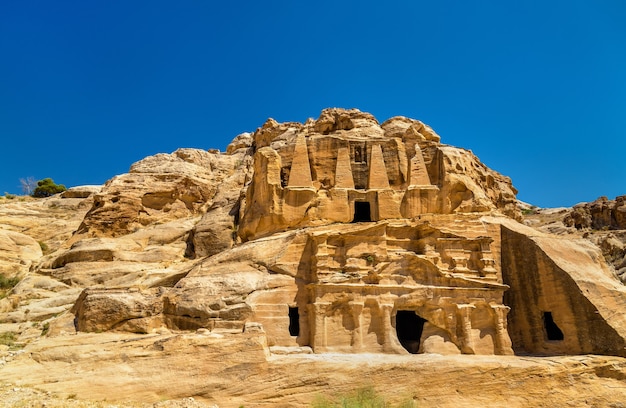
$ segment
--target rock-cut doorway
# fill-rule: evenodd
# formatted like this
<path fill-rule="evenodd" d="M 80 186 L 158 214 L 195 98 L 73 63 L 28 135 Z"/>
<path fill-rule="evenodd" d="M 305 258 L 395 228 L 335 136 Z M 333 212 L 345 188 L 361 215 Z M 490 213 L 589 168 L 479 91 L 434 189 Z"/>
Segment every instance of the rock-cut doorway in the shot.
<path fill-rule="evenodd" d="M 362 222 L 372 222 L 371 214 L 371 210 L 370 203 L 366 201 L 354 201 L 354 210 L 353 223 Z"/>
<path fill-rule="evenodd" d="M 398 310 L 396 316 L 396 332 L 398 339 L 403 347 L 411 354 L 417 354 L 419 351 L 421 337 L 426 320 L 419 316 L 414 311 L 406 310 Z"/>

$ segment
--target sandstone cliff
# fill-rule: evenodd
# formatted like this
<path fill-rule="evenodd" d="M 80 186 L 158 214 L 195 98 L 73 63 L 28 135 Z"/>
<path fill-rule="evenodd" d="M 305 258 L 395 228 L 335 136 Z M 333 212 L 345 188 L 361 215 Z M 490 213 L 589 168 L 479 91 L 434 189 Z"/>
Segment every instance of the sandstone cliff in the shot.
<path fill-rule="evenodd" d="M 522 210 L 526 213 L 524 222 L 541 230 L 549 233 L 564 236 L 581 237 L 587 239 L 601 249 L 603 255 L 609 264 L 612 265 L 621 281 L 626 283 L 626 225 L 623 218 L 623 214 L 625 210 L 624 201 L 625 196 L 619 196 L 610 201 L 607 197 L 601 197 L 590 203 L 580 203 L 571 208 L 544 209 L 534 208 L 527 206 Z"/>
<path fill-rule="evenodd" d="M 113 178 L 100 188 L 73 188 L 61 197 L 21 202 L 0 202 L 0 273 L 21 280 L 0 302 L 0 333 L 14 333 L 16 339 L 1 361 L 0 380 L 11 382 L 17 373 L 27 385 L 99 399 L 106 397 L 114 385 L 122 398 L 143 401 L 194 396 L 221 406 L 304 406 L 323 388 L 340 392 L 369 382 L 381 390 L 393 389 L 415 401 L 445 406 L 501 406 L 503 388 L 493 389 L 486 399 L 470 392 L 470 385 L 513 378 L 530 387 L 534 373 L 547 376 L 557 386 L 567 383 L 569 372 L 589 379 L 586 397 L 562 392 L 552 399 L 508 389 L 511 406 L 549 406 L 570 400 L 608 404 L 626 397 L 626 393 L 600 391 L 626 378 L 626 318 L 626 291 L 598 247 L 586 240 L 545 233 L 518 223 L 522 218 L 510 179 L 486 167 L 468 150 L 445 145 L 431 127 L 411 118 L 394 117 L 381 124 L 371 115 L 357 110 L 325 109 L 317 119 L 301 123 L 279 123 L 270 119 L 254 132 L 236 136 L 225 152 L 188 149 L 148 157 L 132 165 L 128 173 Z M 620 200 L 574 209 L 566 223 L 550 232 L 569 231 L 607 221 L 610 228 L 619 228 Z M 457 384 L 455 392 L 412 392 L 452 381 Z M 97 382 L 63 371 L 68 363 L 99 378 Z M 542 359 L 520 359 L 513 354 L 552 356 L 548 365 Z M 296 370 L 291 378 L 276 374 L 277 370 Z M 474 382 L 467 382 L 466 370 L 476 374 Z M 415 370 L 430 377 L 416 381 Z M 486 366 L 497 375 L 484 377 Z M 26 354 L 12 350 L 24 345 Z M 295 369 L 306 362 L 311 369 Z M 554 371 L 552 363 L 566 368 Z M 613 356 L 602 359 L 589 354 Z"/>

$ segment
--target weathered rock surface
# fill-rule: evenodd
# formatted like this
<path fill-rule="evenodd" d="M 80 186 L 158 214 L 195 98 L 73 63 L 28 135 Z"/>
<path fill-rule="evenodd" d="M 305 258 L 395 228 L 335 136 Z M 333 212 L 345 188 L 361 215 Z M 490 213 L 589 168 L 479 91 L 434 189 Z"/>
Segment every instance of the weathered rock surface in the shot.
<path fill-rule="evenodd" d="M 626 196 L 619 196 L 614 200 L 610 200 L 606 197 L 601 197 L 590 203 L 583 203 L 575 205 L 572 210 L 564 219 L 564 223 L 568 226 L 572 226 L 578 229 L 584 229 L 589 228 L 597 230 L 626 230 Z"/>
<path fill-rule="evenodd" d="M 112 178 L 101 188 L 75 188 L 59 198 L 0 202 L 0 273 L 21 279 L 0 302 L 0 335 L 9 332 L 12 344 L 0 350 L 0 381 L 82 399 L 103 400 L 116 390 L 116 404 L 140 404 L 166 400 L 191 406 L 307 406 L 320 393 L 344 393 L 362 386 L 373 386 L 395 404 L 409 400 L 430 406 L 616 406 L 626 397 L 622 383 L 626 376 L 626 291 L 602 253 L 615 265 L 624 260 L 619 221 L 620 200 L 574 209 L 573 223 L 563 224 L 568 209 L 537 213 L 523 221 L 545 232 L 520 224 L 521 213 L 537 212 L 532 206 L 518 207 L 511 180 L 484 166 L 470 151 L 442 144 L 439 136 L 421 121 L 397 116 L 380 124 L 370 113 L 332 108 L 305 123 L 279 123 L 270 119 L 253 133 L 238 134 L 225 152 L 188 149 L 149 157 L 132 165 L 129 173 Z M 612 229 L 594 244 L 589 240 L 599 225 Z"/>
<path fill-rule="evenodd" d="M 292 123 L 280 124 L 270 119 L 252 135 L 255 149 L 253 175 L 242 210 L 239 236 L 245 241 L 286 229 L 353 221 L 360 214 L 359 207 L 368 212 L 367 219 L 372 221 L 413 218 L 426 213 L 443 214 L 499 210 L 512 217 L 519 217 L 515 197 L 516 191 L 511 184 L 511 180 L 487 168 L 470 151 L 440 144 L 440 137 L 421 122 L 402 117 L 391 118 L 381 126 L 372 115 L 355 110 L 328 109 L 322 112 L 319 119 L 305 124 Z"/>
<path fill-rule="evenodd" d="M 87 233 L 92 236 L 110 236 L 114 237 L 128 234 L 150 225 L 204 214 L 211 205 L 220 184 L 235 172 L 236 164 L 240 158 L 236 155 L 224 155 L 193 149 L 180 149 L 171 154 L 160 154 L 148 157 L 134 164 L 129 173 L 115 177 L 107 182 L 101 192 L 94 196 L 94 204 L 87 214 L 78 232 L 82 234 Z"/>
<path fill-rule="evenodd" d="M 51 338 L 32 343 L 20 354 L 1 356 L 0 383 L 11 384 L 0 388 L 0 407 L 11 407 L 11 396 L 18 395 L 56 407 L 212 407 L 307 407 L 317 398 L 351 393 L 361 387 L 372 387 L 395 406 L 412 402 L 415 406 L 450 407 L 530 407 L 579 406 L 619 407 L 626 398 L 626 359 L 589 355 L 544 357 L 482 356 L 424 354 L 407 356 L 380 354 L 304 354 L 267 356 L 262 336 L 251 334 L 155 334 L 142 336 L 110 333 L 82 334 Z M 35 387 L 40 396 L 33 396 L 28 387 Z"/>
<path fill-rule="evenodd" d="M 616 277 L 614 272 L 604 260 L 599 250 L 586 239 L 565 239 L 539 232 L 509 220 L 498 219 L 494 221 L 502 224 L 502 236 L 504 281 L 511 287 L 505 294 L 505 303 L 512 308 L 509 317 L 509 331 L 516 351 L 521 353 L 572 354 L 598 353 L 626 356 L 626 315 L 614 311 L 626 308 L 626 288 Z"/>
<path fill-rule="evenodd" d="M 98 193 L 102 190 L 102 186 L 98 185 L 87 185 L 83 186 L 79 186 L 71 187 L 62 193 L 61 193 L 60 197 L 65 198 L 86 198 Z"/>
<path fill-rule="evenodd" d="M 0 298 L 0 334 L 4 323 L 9 325 L 7 330 L 23 332 L 28 336 L 32 333 L 33 325 L 57 315 L 69 309 L 75 301 L 81 289 L 71 287 L 53 278 L 37 273 L 30 272 L 38 269 L 40 263 L 58 252 L 62 253 L 67 248 L 66 244 L 81 223 L 92 202 L 90 198 L 82 199 L 71 198 L 63 199 L 56 196 L 43 199 L 22 198 L 0 201 L 0 240 L 3 244 L 0 250 L 0 272 L 6 278 L 15 278 L 19 280 L 17 286 L 10 290 L 4 298 Z M 34 329 L 39 335 L 42 331 Z"/>
<path fill-rule="evenodd" d="M 626 231 L 619 215 L 623 210 L 624 196 L 620 196 L 613 200 L 609 200 L 605 197 L 601 197 L 590 203 L 581 203 L 571 208 L 543 209 L 530 207 L 526 204 L 522 209 L 526 214 L 524 223 L 552 234 L 585 238 L 600 248 L 606 260 L 615 270 L 621 281 L 626 283 Z"/>

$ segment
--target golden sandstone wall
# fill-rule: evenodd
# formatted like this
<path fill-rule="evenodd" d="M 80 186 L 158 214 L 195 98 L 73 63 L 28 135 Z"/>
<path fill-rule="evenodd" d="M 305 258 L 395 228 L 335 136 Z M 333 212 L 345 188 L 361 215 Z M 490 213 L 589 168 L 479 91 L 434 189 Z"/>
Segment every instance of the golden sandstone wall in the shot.
<path fill-rule="evenodd" d="M 511 180 L 484 166 L 470 151 L 442 144 L 432 129 L 418 121 L 398 116 L 380 124 L 372 115 L 355 110 L 327 109 L 316 119 L 301 123 L 278 123 L 271 119 L 255 132 L 235 137 L 226 154 L 179 151 L 176 155 L 148 158 L 133 167 L 134 173 L 110 181 L 94 201 L 71 248 L 50 260 L 46 274 L 68 278 L 72 270 L 97 266 L 118 273 L 156 261 L 160 254 L 168 254 L 167 273 L 151 269 L 133 289 L 88 289 L 80 296 L 63 328 L 68 329 L 71 321 L 79 332 L 115 330 L 145 332 L 157 329 L 263 332 L 269 347 L 308 348 L 315 352 L 356 352 L 470 354 L 503 354 L 522 353 L 559 354 L 590 353 L 624 355 L 625 319 L 626 293 L 597 250 L 588 244 L 547 236 L 518 223 L 519 213 Z M 125 215 L 122 225 L 112 218 L 116 210 Z M 172 162 L 180 168 L 184 176 L 172 174 Z M 108 224 L 115 226 L 112 237 L 105 239 Z M 122 185 L 131 184 L 134 188 L 126 193 Z M 145 184 L 144 179 L 160 181 Z"/>
<path fill-rule="evenodd" d="M 470 152 L 440 144 L 440 138 L 428 127 L 420 122 L 402 117 L 392 118 L 380 126 L 371 115 L 354 110 L 329 109 L 323 112 L 320 119 L 302 124 L 279 124 L 270 120 L 253 135 L 254 171 L 242 211 L 239 235 L 244 241 L 286 229 L 349 222 L 356 220 L 378 221 L 388 219 L 410 219 L 428 213 L 447 214 L 458 212 L 481 212 L 499 209 L 508 215 L 516 216 L 515 191 L 509 179 L 486 168 Z"/>

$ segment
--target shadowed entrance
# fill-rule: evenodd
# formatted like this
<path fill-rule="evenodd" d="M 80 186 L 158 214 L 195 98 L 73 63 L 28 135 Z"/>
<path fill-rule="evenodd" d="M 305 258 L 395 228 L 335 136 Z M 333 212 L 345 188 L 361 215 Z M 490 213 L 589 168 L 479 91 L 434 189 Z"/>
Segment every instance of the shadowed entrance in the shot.
<path fill-rule="evenodd" d="M 410 353 L 417 354 L 419 350 L 420 342 L 424 324 L 426 320 L 416 314 L 415 312 L 406 310 L 399 310 L 396 315 L 396 331 L 398 339 L 403 347 Z"/>
<path fill-rule="evenodd" d="M 543 319 L 544 327 L 547 339 L 551 341 L 559 341 L 564 339 L 563 333 L 556 323 L 554 321 L 551 312 L 544 312 Z"/>
<path fill-rule="evenodd" d="M 289 330 L 290 336 L 298 336 L 299 334 L 300 329 L 299 324 L 299 312 L 297 307 L 289 307 Z"/>
<path fill-rule="evenodd" d="M 354 223 L 359 222 L 372 222 L 371 216 L 371 212 L 370 203 L 365 201 L 354 201 L 354 208 L 355 208 L 353 220 Z"/>

